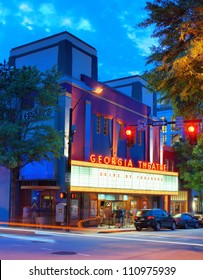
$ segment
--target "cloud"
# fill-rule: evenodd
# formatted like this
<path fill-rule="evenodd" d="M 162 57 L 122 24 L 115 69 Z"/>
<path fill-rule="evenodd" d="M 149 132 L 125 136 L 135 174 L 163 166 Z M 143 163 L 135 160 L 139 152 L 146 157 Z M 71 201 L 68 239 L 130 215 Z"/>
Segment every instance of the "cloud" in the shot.
<path fill-rule="evenodd" d="M 77 29 L 82 30 L 90 31 L 94 31 L 94 29 L 92 27 L 90 23 L 87 19 L 81 18 L 78 23 L 77 25 Z"/>
<path fill-rule="evenodd" d="M 21 5 L 20 3 L 19 9 L 24 12 L 28 12 L 28 13 L 33 11 L 33 10 L 28 4 L 22 3 Z"/>
<path fill-rule="evenodd" d="M 146 16 L 146 14 L 143 8 L 139 5 L 135 3 L 130 7 L 129 11 L 124 10 L 119 14 L 118 18 L 121 24 L 121 26 L 126 32 L 126 34 L 127 38 L 133 42 L 134 46 L 138 51 L 140 56 L 145 57 L 149 56 L 151 54 L 151 50 L 150 49 L 153 45 L 157 45 L 157 41 L 153 38 L 151 38 L 152 30 L 151 28 L 147 28 L 143 30 L 144 29 L 134 27 L 137 23 L 142 22 Z M 135 11 L 137 11 L 136 16 L 135 18 Z"/>
<path fill-rule="evenodd" d="M 26 16 L 24 16 L 22 22 L 21 22 L 23 26 L 24 26 L 29 30 L 33 30 L 33 23 L 31 19 Z"/>
<path fill-rule="evenodd" d="M 14 13 L 15 18 L 19 18 L 20 22 L 21 25 L 29 30 L 33 30 L 36 28 L 44 28 L 45 33 L 46 32 L 50 32 L 50 28 L 56 26 L 57 18 L 56 11 L 54 5 L 50 3 L 42 3 L 38 6 L 35 5 L 35 7 L 30 5 L 26 3 L 21 3 L 18 5 L 18 9 L 17 13 Z"/>
<path fill-rule="evenodd" d="M 129 15 L 128 11 L 122 11 L 122 12 L 118 17 L 121 21 L 125 21 L 127 15 L 128 16 Z"/>
<path fill-rule="evenodd" d="M 151 54 L 151 50 L 150 49 L 153 45 L 157 45 L 157 41 L 153 38 L 151 38 L 151 30 L 146 28 L 144 32 L 139 29 L 134 28 L 127 24 L 123 25 L 127 32 L 126 34 L 129 39 L 134 43 L 136 48 L 139 50 L 139 54 L 142 56 L 148 56 Z"/>
<path fill-rule="evenodd" d="M 135 71 L 131 70 L 133 71 L 128 71 L 128 74 L 131 75 L 135 76 L 136 75 L 140 75 L 140 71 Z"/>
<path fill-rule="evenodd" d="M 0 24 L 1 24 L 5 25 L 6 23 L 6 19 L 7 17 L 10 13 L 9 9 L 8 9 L 4 7 L 3 6 L 1 2 L 0 5 Z"/>
<path fill-rule="evenodd" d="M 61 26 L 64 27 L 68 27 L 74 30 L 81 30 L 93 32 L 95 31 L 91 24 L 89 20 L 84 18 L 81 18 L 78 20 L 72 16 L 73 17 L 67 17 L 62 19 L 61 22 Z"/>
<path fill-rule="evenodd" d="M 21 25 L 29 30 L 33 30 L 37 28 L 43 28 L 44 31 L 48 33 L 57 27 L 65 27 L 74 30 L 82 30 L 90 32 L 94 32 L 94 29 L 88 19 L 83 17 L 74 16 L 74 13 L 69 11 L 67 16 L 65 15 L 63 10 L 60 14 L 56 9 L 53 3 L 42 2 L 38 6 L 35 2 L 35 6 L 32 6 L 27 3 L 23 2 L 18 4 L 18 12 L 13 15 L 20 20 Z M 6 21 L 1 18 L 1 5 L 0 7 L 0 23 Z"/>
<path fill-rule="evenodd" d="M 46 16 L 47 15 L 52 15 L 56 13 L 56 11 L 54 5 L 50 3 L 44 3 L 40 5 L 39 12 L 44 15 Z"/>
<path fill-rule="evenodd" d="M 72 27 L 73 24 L 71 18 L 66 17 L 68 18 L 63 18 L 61 21 L 61 26 L 68 27 Z"/>

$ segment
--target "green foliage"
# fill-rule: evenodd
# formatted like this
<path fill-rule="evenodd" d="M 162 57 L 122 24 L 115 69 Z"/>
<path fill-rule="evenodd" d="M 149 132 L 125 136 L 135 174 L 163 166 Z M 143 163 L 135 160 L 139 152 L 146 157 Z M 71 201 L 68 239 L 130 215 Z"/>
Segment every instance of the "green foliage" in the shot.
<path fill-rule="evenodd" d="M 192 0 L 156 0 L 146 3 L 146 9 L 149 17 L 137 26 L 144 28 L 151 26 L 155 29 L 151 36 L 158 39 L 158 46 L 152 46 L 151 50 L 151 54 L 147 59 L 147 63 L 152 65 L 152 69 L 144 74 L 150 85 L 150 89 L 161 94 L 161 101 L 167 104 L 171 104 L 176 115 L 179 115 L 192 118 L 197 117 L 201 117 L 203 112 L 203 55 L 202 51 L 203 45 L 203 0 L 196 1 Z"/>
<path fill-rule="evenodd" d="M 177 167 L 179 168 L 180 174 L 180 178 L 184 183 L 184 187 L 192 188 L 193 189 L 199 191 L 203 190 L 203 133 L 201 133 L 198 138 L 197 143 L 198 144 L 194 146 L 190 145 L 188 141 L 176 143 L 174 147 L 176 152 L 177 160 Z"/>
<path fill-rule="evenodd" d="M 20 169 L 27 164 L 36 161 L 40 161 L 45 159 L 49 160 L 53 158 L 59 158 L 62 150 L 62 134 L 55 129 L 55 124 L 54 119 L 58 109 L 58 99 L 62 92 L 62 88 L 58 82 L 59 74 L 54 68 L 43 73 L 38 70 L 37 67 L 25 66 L 18 68 L 9 69 L 5 63 L 0 67 L 0 164 L 12 169 L 16 168 Z"/>
<path fill-rule="evenodd" d="M 157 46 L 152 46 L 151 50 L 151 54 L 147 59 L 147 64 L 152 65 L 152 69 L 145 73 L 144 77 L 148 82 L 150 90 L 155 92 L 159 92 L 161 97 L 159 101 L 163 104 L 172 106 L 175 116 L 182 116 L 186 119 L 202 118 L 203 112 L 203 15 L 203 0 L 193 1 L 195 0 L 156 0 L 148 2 L 147 0 L 145 9 L 148 13 L 148 17 L 137 26 L 142 28 L 153 27 L 152 37 L 157 39 Z M 198 140 L 198 144 L 195 146 L 190 145 L 187 141 L 178 143 L 175 146 L 177 156 L 180 178 L 185 186 L 199 191 L 203 190 L 203 140 L 201 135 Z"/>

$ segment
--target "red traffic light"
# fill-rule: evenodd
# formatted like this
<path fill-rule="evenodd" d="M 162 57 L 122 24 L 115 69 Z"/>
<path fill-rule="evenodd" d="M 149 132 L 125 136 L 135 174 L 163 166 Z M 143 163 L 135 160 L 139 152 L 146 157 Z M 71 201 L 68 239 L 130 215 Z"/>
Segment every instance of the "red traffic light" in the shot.
<path fill-rule="evenodd" d="M 76 193 L 71 193 L 71 199 L 76 199 L 77 195 L 76 197 Z"/>
<path fill-rule="evenodd" d="M 127 136 L 131 136 L 132 134 L 132 130 L 131 129 L 127 129 L 126 132 L 126 134 Z"/>
<path fill-rule="evenodd" d="M 195 127 L 193 125 L 189 125 L 191 126 L 188 126 L 187 131 L 190 133 L 194 133 L 195 131 Z"/>
<path fill-rule="evenodd" d="M 59 195 L 61 199 L 66 199 L 67 197 L 67 193 L 65 192 L 60 192 L 60 195 Z"/>
<path fill-rule="evenodd" d="M 186 136 L 189 141 L 191 145 L 196 145 L 197 143 L 198 129 L 198 125 L 192 123 L 188 123 L 185 128 L 185 130 Z"/>
<path fill-rule="evenodd" d="M 135 128 L 133 127 L 127 127 L 125 132 L 126 136 L 127 146 L 130 148 L 134 146 L 135 142 Z"/>

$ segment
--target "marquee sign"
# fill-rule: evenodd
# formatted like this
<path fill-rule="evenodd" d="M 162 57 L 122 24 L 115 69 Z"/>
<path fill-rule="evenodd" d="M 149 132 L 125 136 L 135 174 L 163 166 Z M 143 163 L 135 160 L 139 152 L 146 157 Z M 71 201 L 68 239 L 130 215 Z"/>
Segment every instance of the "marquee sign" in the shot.
<path fill-rule="evenodd" d="M 167 167 L 166 164 L 153 163 L 141 161 L 138 161 L 138 168 L 151 170 L 166 171 L 167 171 Z"/>
<path fill-rule="evenodd" d="M 126 193 L 134 191 L 135 192 L 144 191 L 145 193 L 150 192 L 154 194 L 159 193 L 167 194 L 176 193 L 178 190 L 178 175 L 176 174 L 169 175 L 169 172 L 156 173 L 152 173 L 148 170 L 145 171 L 143 170 L 139 172 L 137 168 L 133 171 L 115 169 L 115 167 L 111 169 L 105 165 L 103 168 L 95 164 L 95 168 L 90 162 L 91 166 L 83 166 L 78 163 L 80 165 L 73 165 L 72 167 L 71 186 L 78 188 L 82 187 L 84 192 L 86 187 L 88 191 L 93 190 L 91 191 L 100 192 L 106 190 L 106 191 L 114 189 L 115 192 L 121 190 Z"/>
<path fill-rule="evenodd" d="M 104 156 L 100 155 L 96 156 L 95 154 L 91 154 L 90 158 L 90 162 L 95 163 L 110 165 L 115 165 L 127 167 L 133 167 L 133 163 L 131 159 L 125 159 L 114 157 Z"/>
<path fill-rule="evenodd" d="M 90 157 L 90 162 L 93 163 L 109 165 L 114 165 L 126 167 L 135 167 L 133 163 L 132 159 L 125 159 L 114 157 L 106 156 L 91 154 Z M 153 163 L 149 162 L 142 161 L 138 161 L 138 165 L 137 167 L 141 169 L 155 170 L 158 171 L 167 171 L 167 167 L 166 164 Z"/>

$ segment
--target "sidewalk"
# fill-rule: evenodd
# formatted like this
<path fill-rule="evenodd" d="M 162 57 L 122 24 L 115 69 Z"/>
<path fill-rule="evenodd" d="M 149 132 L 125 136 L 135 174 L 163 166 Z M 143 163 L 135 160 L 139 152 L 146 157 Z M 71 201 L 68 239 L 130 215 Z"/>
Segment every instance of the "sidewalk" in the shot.
<path fill-rule="evenodd" d="M 118 228 L 114 226 L 110 226 L 110 227 L 107 225 L 103 225 L 102 227 L 98 226 L 96 229 L 95 227 L 95 231 L 98 233 L 110 233 L 119 232 L 134 231 L 136 230 L 134 226 L 135 225 L 120 227 L 122 228 Z"/>

